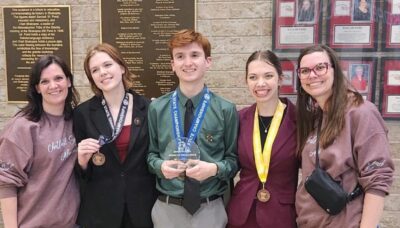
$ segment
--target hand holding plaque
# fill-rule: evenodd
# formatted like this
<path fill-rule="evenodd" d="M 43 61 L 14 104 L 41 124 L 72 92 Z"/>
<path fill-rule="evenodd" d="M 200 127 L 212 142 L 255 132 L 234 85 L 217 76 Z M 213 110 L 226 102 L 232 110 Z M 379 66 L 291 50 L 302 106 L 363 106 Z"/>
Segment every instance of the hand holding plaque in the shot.
<path fill-rule="evenodd" d="M 173 163 L 170 162 L 171 168 L 180 169 L 185 170 L 186 168 L 193 167 L 198 164 L 198 163 L 200 159 L 200 152 L 198 146 L 194 143 L 195 142 L 189 143 L 187 138 L 183 137 L 173 140 L 167 145 L 166 149 L 167 159 L 165 160 L 177 161 Z"/>

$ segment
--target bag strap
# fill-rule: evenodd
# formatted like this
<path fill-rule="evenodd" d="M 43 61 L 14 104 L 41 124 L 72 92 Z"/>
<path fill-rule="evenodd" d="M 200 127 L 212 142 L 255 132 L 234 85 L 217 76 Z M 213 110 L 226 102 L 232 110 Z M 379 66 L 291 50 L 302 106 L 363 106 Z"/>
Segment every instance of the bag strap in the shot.
<path fill-rule="evenodd" d="M 315 167 L 318 168 L 320 167 L 319 162 L 319 138 L 321 129 L 322 121 L 323 117 L 321 115 L 319 118 L 317 130 L 316 148 L 316 158 Z"/>
<path fill-rule="evenodd" d="M 357 180 L 357 184 L 355 188 L 352 192 L 348 194 L 348 202 L 349 202 L 355 199 L 357 196 L 362 195 L 363 191 L 364 192 L 362 187 Z M 354 140 L 354 133 L 352 128 L 351 131 L 351 147 L 352 145 L 351 151 L 353 160 L 356 170 L 357 177 L 360 177 L 361 173 L 359 169 L 356 157 L 353 150 Z M 353 123 L 352 119 L 351 122 Z"/>
<path fill-rule="evenodd" d="M 317 130 L 316 149 L 316 157 L 315 168 L 319 168 L 320 167 L 319 162 L 319 139 L 321 128 L 323 118 L 324 117 L 320 116 L 318 122 Z M 348 193 L 347 200 L 347 202 L 349 202 L 353 200 L 364 192 L 360 184 L 358 182 L 355 188 L 352 192 Z M 359 176 L 359 171 L 357 163 L 352 149 L 351 153 L 352 153 L 353 160 L 355 164 L 357 171 L 357 172 Z M 351 136 L 353 137 L 353 135 Z M 353 138 L 352 139 L 353 142 Z"/>

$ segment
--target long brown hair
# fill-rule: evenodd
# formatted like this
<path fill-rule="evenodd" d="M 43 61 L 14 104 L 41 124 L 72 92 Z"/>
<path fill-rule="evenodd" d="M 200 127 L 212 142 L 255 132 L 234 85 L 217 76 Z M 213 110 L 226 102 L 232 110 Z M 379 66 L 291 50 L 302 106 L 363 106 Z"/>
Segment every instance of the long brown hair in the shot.
<path fill-rule="evenodd" d="M 323 110 L 318 106 L 316 100 L 310 95 L 305 92 L 301 86 L 299 77 L 297 77 L 297 119 L 298 155 L 300 155 L 306 141 L 310 134 L 314 129 L 318 119 L 323 117 L 321 116 L 325 114 L 324 126 L 321 130 L 320 141 L 322 148 L 325 148 L 332 144 L 334 140 L 340 133 L 344 127 L 345 123 L 345 113 L 349 105 L 359 105 L 364 102 L 361 94 L 353 90 L 348 80 L 344 74 L 340 65 L 339 59 L 334 51 L 326 45 L 317 45 L 308 47 L 302 50 L 297 60 L 297 65 L 300 69 L 300 62 L 304 56 L 316 52 L 321 52 L 326 53 L 330 60 L 330 64 L 334 71 L 334 78 L 332 88 L 332 94 L 327 100 Z"/>
<path fill-rule="evenodd" d="M 125 72 L 122 76 L 122 79 L 125 90 L 127 90 L 131 88 L 133 83 L 133 79 L 134 75 L 130 72 L 128 66 L 122 57 L 121 53 L 113 46 L 109 44 L 105 43 L 101 43 L 96 45 L 89 48 L 87 52 L 87 54 L 84 61 L 84 69 L 87 77 L 91 85 L 91 88 L 93 92 L 94 92 L 96 96 L 100 96 L 102 95 L 102 91 L 97 87 L 93 79 L 90 69 L 89 62 L 93 55 L 99 52 L 103 52 L 107 54 L 118 64 L 123 67 Z"/>

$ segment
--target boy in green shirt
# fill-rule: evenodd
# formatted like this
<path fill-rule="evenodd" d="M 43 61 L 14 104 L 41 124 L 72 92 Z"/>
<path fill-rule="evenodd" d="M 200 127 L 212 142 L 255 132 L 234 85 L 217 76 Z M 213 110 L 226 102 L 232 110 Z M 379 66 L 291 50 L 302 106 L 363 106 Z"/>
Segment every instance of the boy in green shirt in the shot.
<path fill-rule="evenodd" d="M 149 153 L 147 160 L 150 171 L 157 175 L 157 188 L 161 193 L 153 208 L 152 215 L 153 222 L 155 227 L 225 227 L 227 218 L 223 202 L 221 197 L 228 186 L 229 180 L 234 177 L 238 169 L 237 158 L 237 145 L 238 117 L 235 105 L 229 102 L 210 91 L 205 85 L 205 74 L 211 65 L 211 46 L 208 40 L 201 34 L 192 30 L 182 30 L 173 35 L 169 42 L 172 68 L 179 80 L 179 85 L 176 90 L 162 96 L 151 103 L 148 115 L 150 140 Z M 181 143 L 182 139 L 189 145 L 198 145 L 200 153 L 200 160 L 193 166 L 181 166 L 184 162 L 171 159 L 171 153 L 174 149 L 166 148 L 172 141 Z M 181 157 L 177 160 L 186 160 Z"/>

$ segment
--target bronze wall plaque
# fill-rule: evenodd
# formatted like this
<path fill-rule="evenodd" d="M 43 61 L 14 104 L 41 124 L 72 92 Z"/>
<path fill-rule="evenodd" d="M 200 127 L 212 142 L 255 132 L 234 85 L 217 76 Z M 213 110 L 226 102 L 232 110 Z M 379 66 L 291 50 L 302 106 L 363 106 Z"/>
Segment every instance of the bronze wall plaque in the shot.
<path fill-rule="evenodd" d="M 69 66 L 72 65 L 70 21 L 70 6 L 55 6 L 11 6 L 3 7 L 6 60 L 7 88 L 7 101 L 16 103 L 26 101 L 26 94 L 31 66 L 39 56 L 47 54 L 54 54 L 64 59 Z"/>
<path fill-rule="evenodd" d="M 169 51 L 166 43 L 173 33 L 181 29 L 188 28 L 195 28 L 195 12 L 196 0 L 190 0 L 121 0 L 113 1 L 101 0 L 101 41 L 111 44 L 118 48 L 129 66 L 130 71 L 136 75 L 134 79 L 135 83 L 134 88 L 137 92 L 149 98 L 153 97 L 157 97 L 173 90 L 177 86 L 178 82 L 171 69 Z"/>

